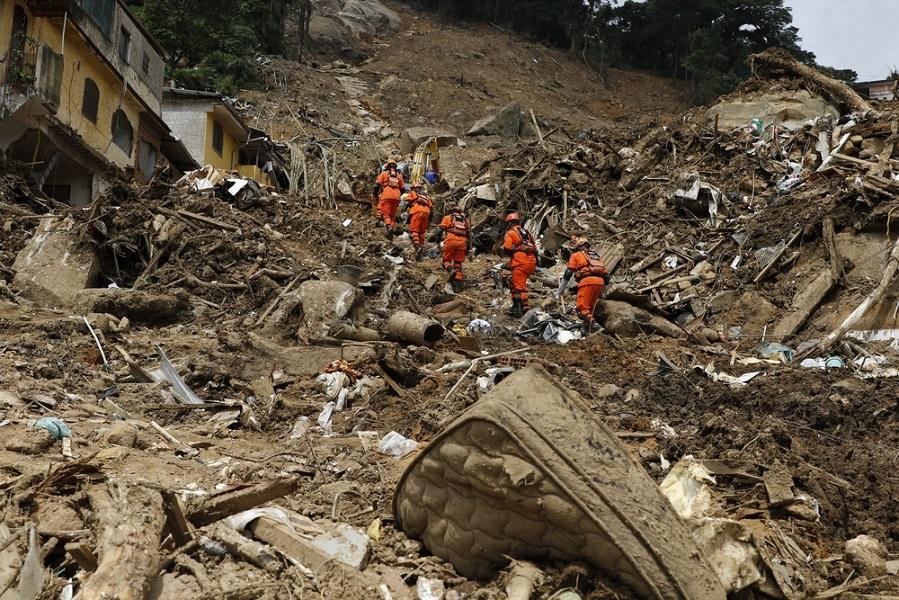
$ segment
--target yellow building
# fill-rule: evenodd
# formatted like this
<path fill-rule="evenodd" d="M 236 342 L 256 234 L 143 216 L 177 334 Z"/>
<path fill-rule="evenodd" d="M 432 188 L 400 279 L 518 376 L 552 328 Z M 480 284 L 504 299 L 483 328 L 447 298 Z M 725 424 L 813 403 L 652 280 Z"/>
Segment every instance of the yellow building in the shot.
<path fill-rule="evenodd" d="M 273 171 L 279 167 L 274 144 L 264 132 L 248 126 L 228 100 L 219 93 L 177 88 L 165 88 L 163 98 L 163 114 L 165 122 L 175 136 L 182 142 L 192 158 L 202 165 L 209 165 L 225 171 L 235 172 L 242 177 L 252 179 L 261 184 L 280 187 Z"/>
<path fill-rule="evenodd" d="M 0 71 L 0 148 L 7 156 L 32 166 L 34 182 L 52 197 L 78 205 L 89 202 L 118 171 L 132 174 L 139 182 L 151 178 L 162 153 L 181 169 L 191 168 L 193 164 L 174 139 L 161 117 L 164 64 L 162 50 L 119 0 L 0 0 L 0 54 L 4 59 Z"/>

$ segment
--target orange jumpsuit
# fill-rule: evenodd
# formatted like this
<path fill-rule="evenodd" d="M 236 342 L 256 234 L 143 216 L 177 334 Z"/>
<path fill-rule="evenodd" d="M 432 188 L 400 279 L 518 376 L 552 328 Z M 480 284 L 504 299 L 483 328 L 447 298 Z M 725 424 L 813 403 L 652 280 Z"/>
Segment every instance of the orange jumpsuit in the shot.
<path fill-rule="evenodd" d="M 596 253 L 590 250 L 583 250 L 572 253 L 567 268 L 573 272 L 578 283 L 577 302 L 577 309 L 580 316 L 586 320 L 592 320 L 596 304 L 602 296 L 605 282 L 601 276 L 609 274 L 601 257 Z"/>
<path fill-rule="evenodd" d="M 376 183 L 381 186 L 381 190 L 379 198 L 378 211 L 379 216 L 387 226 L 393 227 L 395 223 L 395 216 L 404 185 L 404 180 L 402 174 L 397 171 L 384 171 L 377 176 Z"/>
<path fill-rule="evenodd" d="M 424 244 L 432 207 L 432 201 L 428 196 L 420 195 L 413 190 L 409 192 L 408 198 L 411 203 L 409 214 L 409 230 L 413 244 L 417 248 L 421 248 Z"/>
<path fill-rule="evenodd" d="M 513 301 L 520 300 L 522 309 L 525 313 L 529 309 L 527 285 L 529 277 L 535 272 L 537 265 L 537 250 L 529 233 L 519 225 L 515 225 L 506 232 L 502 249 L 512 254 L 512 258 L 508 264 L 511 271 L 511 294 Z"/>
<path fill-rule="evenodd" d="M 462 268 L 469 246 L 470 222 L 461 212 L 445 215 L 439 226 L 446 232 L 443 251 L 443 266 L 451 275 L 452 280 L 460 281 L 464 279 Z"/>

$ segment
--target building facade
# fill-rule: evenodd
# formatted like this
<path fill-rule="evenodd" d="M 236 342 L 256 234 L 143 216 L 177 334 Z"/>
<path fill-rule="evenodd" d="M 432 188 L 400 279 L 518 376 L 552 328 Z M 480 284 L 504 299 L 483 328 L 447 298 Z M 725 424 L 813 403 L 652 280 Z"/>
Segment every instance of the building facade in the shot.
<path fill-rule="evenodd" d="M 211 165 L 221 170 L 233 172 L 264 185 L 280 186 L 277 175 L 281 162 L 277 155 L 277 148 L 264 132 L 248 126 L 228 100 L 218 93 L 177 88 L 166 88 L 164 92 L 163 113 L 166 124 L 195 160 L 202 165 Z"/>
<path fill-rule="evenodd" d="M 165 64 L 162 50 L 119 0 L 0 0 L 0 54 L 4 59 L 0 69 L 0 149 L 9 157 L 31 166 L 33 180 L 51 197 L 78 205 L 88 203 L 117 172 L 131 173 L 139 181 L 147 181 L 154 173 L 165 144 L 173 141 L 161 115 Z"/>

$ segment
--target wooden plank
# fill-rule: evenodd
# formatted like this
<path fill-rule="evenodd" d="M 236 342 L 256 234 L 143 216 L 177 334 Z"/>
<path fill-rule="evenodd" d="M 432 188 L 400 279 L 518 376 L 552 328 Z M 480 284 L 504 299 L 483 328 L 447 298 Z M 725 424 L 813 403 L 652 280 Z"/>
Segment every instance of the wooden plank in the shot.
<path fill-rule="evenodd" d="M 407 391 L 403 388 L 391 377 L 386 372 L 378 363 L 374 363 L 374 368 L 378 373 L 391 388 L 402 398 L 407 398 Z"/>
<path fill-rule="evenodd" d="M 796 334 L 825 298 L 835 284 L 831 271 L 821 271 L 804 289 L 795 295 L 790 311 L 778 322 L 770 333 L 771 340 L 780 342 Z"/>
<path fill-rule="evenodd" d="M 182 504 L 177 494 L 169 490 L 161 491 L 163 503 L 163 507 L 166 517 L 166 525 L 175 542 L 176 546 L 181 546 L 189 542 L 192 538 L 191 528 L 184 515 Z"/>
<path fill-rule="evenodd" d="M 85 542 L 72 542 L 65 545 L 65 550 L 82 570 L 90 572 L 97 570 L 98 562 L 91 548 Z"/>
<path fill-rule="evenodd" d="M 264 482 L 244 488 L 198 499 L 190 503 L 187 514 L 188 519 L 195 527 L 201 527 L 237 513 L 247 510 L 292 493 L 299 487 L 301 482 L 301 478 L 291 478 Z"/>
<path fill-rule="evenodd" d="M 235 556 L 257 567 L 271 572 L 280 570 L 281 561 L 272 548 L 249 538 L 221 523 L 216 523 L 207 528 L 208 535 L 221 543 Z"/>
<path fill-rule="evenodd" d="M 184 210 L 178 210 L 178 214 L 182 215 L 209 225 L 230 231 L 237 231 L 241 228 L 216 219 L 199 214 Z"/>

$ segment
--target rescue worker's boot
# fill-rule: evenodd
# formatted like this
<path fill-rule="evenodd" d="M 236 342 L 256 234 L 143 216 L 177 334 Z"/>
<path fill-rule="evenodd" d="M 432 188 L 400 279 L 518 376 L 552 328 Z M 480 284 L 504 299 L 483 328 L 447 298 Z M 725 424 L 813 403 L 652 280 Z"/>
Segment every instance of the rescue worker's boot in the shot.
<path fill-rule="evenodd" d="M 393 227 L 389 224 L 385 223 L 385 230 L 386 236 L 388 239 L 392 239 L 394 235 L 394 231 Z"/>
<path fill-rule="evenodd" d="M 451 287 L 454 293 L 458 293 L 462 292 L 464 287 L 463 284 L 463 280 L 454 278 L 451 282 Z"/>
<path fill-rule="evenodd" d="M 423 253 L 423 246 L 416 246 L 415 249 L 414 256 L 414 260 L 417 262 L 421 260 Z"/>
<path fill-rule="evenodd" d="M 518 298 L 513 298 L 512 305 L 509 315 L 515 318 L 519 318 L 522 317 L 524 313 L 522 304 L 522 300 Z"/>

